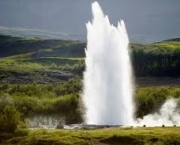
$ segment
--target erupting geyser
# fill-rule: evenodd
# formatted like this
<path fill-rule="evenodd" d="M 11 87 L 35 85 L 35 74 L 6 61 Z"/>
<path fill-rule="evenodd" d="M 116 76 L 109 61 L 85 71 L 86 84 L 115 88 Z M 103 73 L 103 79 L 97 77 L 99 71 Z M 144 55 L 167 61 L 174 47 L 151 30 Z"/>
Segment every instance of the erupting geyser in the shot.
<path fill-rule="evenodd" d="M 124 22 L 121 20 L 115 28 L 109 21 L 108 16 L 104 15 L 98 3 L 95 2 L 92 4 L 93 18 L 92 22 L 87 22 L 87 45 L 85 63 L 86 61 L 86 70 L 84 73 L 84 83 L 83 102 L 85 106 L 86 110 L 85 115 L 85 119 L 87 124 L 103 125 L 133 125 L 133 101 L 132 97 L 133 93 L 133 87 L 132 78 L 131 63 L 128 48 L 129 41 Z"/>

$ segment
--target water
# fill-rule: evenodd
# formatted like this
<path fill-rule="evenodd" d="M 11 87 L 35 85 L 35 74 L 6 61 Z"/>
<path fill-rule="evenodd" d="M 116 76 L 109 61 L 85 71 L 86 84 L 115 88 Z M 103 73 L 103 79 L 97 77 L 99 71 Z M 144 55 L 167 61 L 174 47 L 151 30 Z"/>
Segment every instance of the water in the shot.
<path fill-rule="evenodd" d="M 92 5 L 93 18 L 92 22 L 87 22 L 87 45 L 85 63 L 86 61 L 86 70 L 84 74 L 84 85 L 83 100 L 86 110 L 85 115 L 85 119 L 87 124 L 103 125 L 128 125 L 132 124 L 133 120 L 133 107 L 132 98 L 133 90 L 132 75 L 130 58 L 128 48 L 129 41 L 124 22 L 120 20 L 117 27 L 113 26 L 109 21 L 108 16 L 104 15 L 98 3 L 94 2 Z"/>
<path fill-rule="evenodd" d="M 63 126 L 65 123 L 64 118 L 62 116 L 54 115 L 38 115 L 36 116 L 32 116 L 25 119 L 25 121 L 28 127 L 32 129 L 40 128 L 47 129 L 53 129 L 63 127 Z"/>

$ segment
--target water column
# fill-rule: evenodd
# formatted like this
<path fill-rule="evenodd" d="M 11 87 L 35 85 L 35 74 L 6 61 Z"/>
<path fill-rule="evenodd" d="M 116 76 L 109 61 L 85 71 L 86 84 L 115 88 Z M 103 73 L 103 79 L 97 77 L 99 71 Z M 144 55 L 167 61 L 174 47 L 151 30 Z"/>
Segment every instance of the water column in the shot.
<path fill-rule="evenodd" d="M 86 65 L 86 69 L 84 73 L 84 77 L 83 82 L 84 86 L 83 91 L 82 98 L 85 108 L 85 113 L 84 117 L 87 124 L 104 125 L 132 125 L 133 121 L 133 109 L 134 111 L 133 102 L 133 89 L 132 76 L 131 63 L 129 54 L 128 49 L 129 41 L 124 22 L 122 20 L 118 22 L 118 26 L 116 27 L 110 24 L 108 17 L 104 15 L 97 1 L 92 4 L 93 21 L 87 23 L 87 48 L 85 49 L 86 55 L 85 61 Z"/>

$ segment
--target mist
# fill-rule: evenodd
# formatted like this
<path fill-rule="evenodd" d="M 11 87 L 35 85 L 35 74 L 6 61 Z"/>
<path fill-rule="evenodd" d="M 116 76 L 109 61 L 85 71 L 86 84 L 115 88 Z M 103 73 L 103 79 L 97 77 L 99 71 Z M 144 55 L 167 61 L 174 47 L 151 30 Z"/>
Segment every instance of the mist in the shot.
<path fill-rule="evenodd" d="M 180 110 L 179 106 L 180 100 L 171 98 L 171 99 L 166 100 L 164 104 L 160 107 L 160 109 L 154 113 L 150 114 L 149 114 L 145 116 L 141 119 L 142 118 L 138 118 L 135 122 L 135 125 L 140 126 L 141 126 L 145 125 L 150 127 L 166 125 L 164 126 L 174 126 L 172 125 L 180 126 Z"/>

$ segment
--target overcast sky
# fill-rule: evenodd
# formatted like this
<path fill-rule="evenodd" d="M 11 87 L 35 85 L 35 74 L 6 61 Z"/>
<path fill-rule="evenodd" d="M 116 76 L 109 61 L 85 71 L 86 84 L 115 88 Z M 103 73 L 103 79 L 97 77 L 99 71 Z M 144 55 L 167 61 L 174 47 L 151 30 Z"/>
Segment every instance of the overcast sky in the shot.
<path fill-rule="evenodd" d="M 86 38 L 86 32 L 85 23 L 91 19 L 91 2 L 94 0 L 0 0 L 0 26 L 11 27 L 29 28 L 46 30 L 56 32 L 62 32 L 76 36 L 82 38 Z M 139 39 L 142 41 L 153 41 L 160 40 L 177 37 L 180 37 L 180 0 L 99 0 L 105 14 L 109 15 L 109 18 L 114 25 L 116 25 L 119 19 L 124 19 L 128 30 L 129 35 L 131 39 Z"/>

